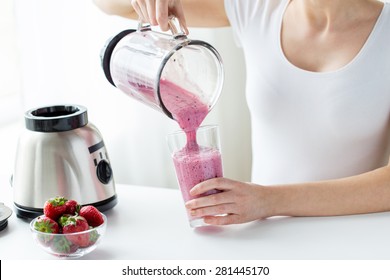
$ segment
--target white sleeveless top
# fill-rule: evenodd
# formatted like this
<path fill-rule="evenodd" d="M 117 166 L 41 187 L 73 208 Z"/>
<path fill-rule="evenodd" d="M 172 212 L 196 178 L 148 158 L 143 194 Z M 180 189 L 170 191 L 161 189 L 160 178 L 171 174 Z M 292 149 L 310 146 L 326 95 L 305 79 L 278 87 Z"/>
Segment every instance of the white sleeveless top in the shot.
<path fill-rule="evenodd" d="M 259 184 L 274 184 L 324 180 L 349 176 L 369 171 L 387 164 L 389 156 L 390 110 L 390 4 L 386 3 L 380 16 L 373 30 L 365 44 L 358 54 L 350 63 L 335 71 L 318 73 L 304 70 L 293 65 L 286 59 L 281 47 L 280 36 L 282 17 L 289 0 L 225 0 L 225 8 L 236 37 L 245 54 L 247 79 L 246 90 L 247 101 L 251 113 L 253 162 L 252 167 L 252 181 Z"/>

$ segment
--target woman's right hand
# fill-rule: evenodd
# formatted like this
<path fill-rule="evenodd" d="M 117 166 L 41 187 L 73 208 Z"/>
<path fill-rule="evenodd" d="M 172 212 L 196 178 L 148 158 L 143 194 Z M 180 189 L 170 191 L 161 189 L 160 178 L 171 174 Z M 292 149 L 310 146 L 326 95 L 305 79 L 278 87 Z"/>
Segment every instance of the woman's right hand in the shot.
<path fill-rule="evenodd" d="M 225 27 L 230 25 L 230 24 L 225 11 L 224 0 L 130 0 L 92 0 L 104 13 L 111 15 L 116 15 L 135 20 L 141 20 L 152 25 L 159 25 L 163 31 L 168 31 L 168 20 L 170 16 L 175 16 L 179 21 L 181 30 L 187 34 L 188 34 L 187 26 L 196 27 Z"/>
<path fill-rule="evenodd" d="M 134 9 L 139 17 L 140 21 L 154 25 L 159 25 L 162 31 L 168 31 L 169 27 L 168 25 L 169 17 L 173 16 L 177 18 L 180 24 L 182 31 L 188 34 L 188 30 L 184 15 L 184 11 L 180 0 L 132 0 L 131 3 Z"/>

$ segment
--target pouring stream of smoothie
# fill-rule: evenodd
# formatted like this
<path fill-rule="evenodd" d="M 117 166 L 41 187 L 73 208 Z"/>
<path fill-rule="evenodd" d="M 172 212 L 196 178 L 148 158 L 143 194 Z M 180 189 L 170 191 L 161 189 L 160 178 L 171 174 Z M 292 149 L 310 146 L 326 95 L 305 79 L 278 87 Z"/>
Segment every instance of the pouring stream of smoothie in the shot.
<path fill-rule="evenodd" d="M 197 96 L 186 90 L 166 80 L 161 80 L 160 89 L 161 96 L 165 106 L 172 114 L 173 118 L 177 121 L 179 125 L 187 135 L 187 142 L 186 149 L 190 150 L 194 150 L 198 149 L 198 145 L 196 141 L 196 131 L 207 115 L 209 111 L 209 106 L 200 100 Z"/>
<path fill-rule="evenodd" d="M 175 119 L 186 134 L 187 140 L 185 147 L 180 150 L 175 152 L 173 159 L 180 187 L 185 201 L 195 198 L 189 194 L 191 188 L 197 184 L 208 179 L 218 177 L 222 177 L 222 164 L 220 151 L 213 146 L 207 146 L 199 145 L 197 141 L 197 130 L 207 115 L 209 111 L 208 105 L 204 103 L 195 95 L 183 89 L 172 83 L 165 81 L 161 81 L 160 88 L 161 95 L 165 106 L 172 114 Z M 200 195 L 210 195 L 219 191 L 213 190 Z"/>

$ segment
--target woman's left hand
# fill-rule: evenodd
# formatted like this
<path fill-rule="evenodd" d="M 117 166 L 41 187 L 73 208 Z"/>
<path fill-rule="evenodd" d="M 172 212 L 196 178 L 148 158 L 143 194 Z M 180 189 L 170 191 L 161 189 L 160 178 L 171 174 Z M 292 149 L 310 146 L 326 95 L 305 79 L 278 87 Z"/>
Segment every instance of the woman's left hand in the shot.
<path fill-rule="evenodd" d="M 239 224 L 259 219 L 263 219 L 270 216 L 272 203 L 270 203 L 269 198 L 266 194 L 268 188 L 262 186 L 230 180 L 225 178 L 214 178 L 200 183 L 191 189 L 190 194 L 194 196 L 200 195 L 208 191 L 216 189 L 222 191 L 215 194 L 201 197 L 191 200 L 186 203 L 186 207 L 192 217 L 203 217 L 205 223 L 213 225 Z"/>

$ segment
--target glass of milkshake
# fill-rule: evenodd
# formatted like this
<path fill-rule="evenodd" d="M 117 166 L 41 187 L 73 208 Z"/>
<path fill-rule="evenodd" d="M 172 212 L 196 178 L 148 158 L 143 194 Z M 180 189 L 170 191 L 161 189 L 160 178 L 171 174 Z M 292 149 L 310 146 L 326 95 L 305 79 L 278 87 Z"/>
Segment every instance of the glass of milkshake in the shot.
<path fill-rule="evenodd" d="M 185 202 L 200 196 L 191 196 L 189 192 L 193 187 L 199 183 L 209 179 L 223 176 L 222 160 L 221 153 L 220 140 L 218 126 L 214 125 L 200 126 L 197 130 L 185 131 L 182 130 L 168 135 L 167 138 L 169 148 L 172 156 L 178 182 L 184 201 Z M 189 222 L 191 227 L 198 227 L 208 225 L 204 223 L 203 218 L 194 218 L 187 212 Z M 203 196 L 213 194 L 218 192 L 216 189 L 200 195 Z"/>

